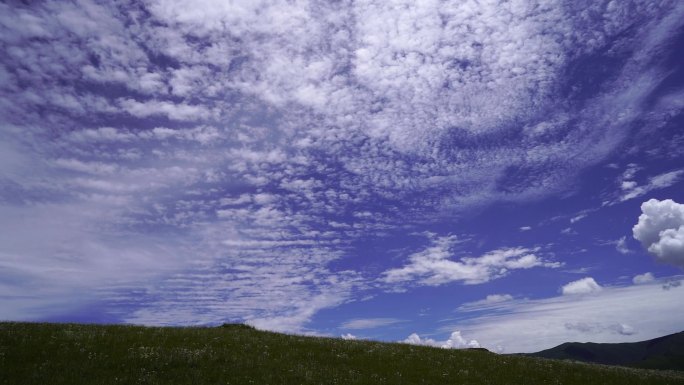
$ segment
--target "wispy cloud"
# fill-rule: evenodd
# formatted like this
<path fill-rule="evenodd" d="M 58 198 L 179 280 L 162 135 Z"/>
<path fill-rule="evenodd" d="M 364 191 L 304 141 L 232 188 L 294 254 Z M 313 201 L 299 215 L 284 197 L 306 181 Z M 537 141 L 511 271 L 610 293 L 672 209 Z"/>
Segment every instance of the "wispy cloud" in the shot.
<path fill-rule="evenodd" d="M 343 323 L 338 327 L 341 329 L 371 329 L 380 327 L 387 326 L 401 322 L 403 320 L 392 318 L 368 318 L 364 319 L 354 319 L 347 321 Z"/>
<path fill-rule="evenodd" d="M 650 178 L 646 184 L 640 185 L 633 181 L 622 181 L 621 185 L 623 193 L 620 197 L 620 201 L 624 201 L 636 198 L 644 195 L 654 190 L 666 188 L 671 186 L 679 182 L 684 174 L 684 170 L 676 170 L 657 175 Z"/>
<path fill-rule="evenodd" d="M 616 250 L 622 254 L 629 254 L 631 251 L 627 245 L 626 236 L 624 236 L 615 241 L 615 246 Z"/>
<path fill-rule="evenodd" d="M 483 315 L 479 315 L 460 323 L 445 325 L 439 330 L 446 331 L 457 329 L 470 336 L 475 338 L 485 347 L 495 349 L 499 347 L 508 352 L 531 352 L 549 348 L 567 341 L 591 342 L 619 342 L 643 340 L 681 331 L 680 321 L 684 315 L 684 299 L 679 292 L 680 286 L 665 291 L 662 284 L 672 279 L 660 279 L 633 286 L 608 286 L 590 296 L 564 295 L 543 299 L 522 299 L 502 302 L 497 305 L 483 304 L 479 307 L 464 308 L 459 311 L 476 312 L 484 309 L 495 310 Z M 682 277 L 673 277 L 675 283 L 680 281 Z M 669 316 L 662 317 L 663 312 Z"/>
<path fill-rule="evenodd" d="M 476 309 L 481 310 L 487 308 L 489 305 L 494 306 L 499 303 L 513 300 L 515 298 L 509 294 L 493 294 L 491 295 L 487 295 L 485 299 L 465 303 L 458 307 L 458 310 L 466 311 L 470 309 Z"/>

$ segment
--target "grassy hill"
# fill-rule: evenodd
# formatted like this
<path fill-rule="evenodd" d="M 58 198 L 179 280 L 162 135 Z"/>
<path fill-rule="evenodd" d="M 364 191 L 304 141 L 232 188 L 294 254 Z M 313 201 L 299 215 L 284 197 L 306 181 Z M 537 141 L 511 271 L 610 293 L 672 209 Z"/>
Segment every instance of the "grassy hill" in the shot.
<path fill-rule="evenodd" d="M 166 384 L 468 384 L 472 385 L 485 384 L 684 384 L 684 374 L 677 372 L 665 372 L 558 361 L 532 357 L 499 355 L 482 350 L 460 351 L 398 344 L 296 336 L 259 331 L 239 325 L 209 328 L 165 328 L 58 324 L 0 323 L 0 384 Z"/>
<path fill-rule="evenodd" d="M 553 348 L 532 354 L 532 356 L 559 359 L 564 359 L 613 365 L 621 365 L 641 368 L 677 370 L 684 371 L 684 332 L 678 333 L 646 341 L 631 343 L 565 343 Z"/>

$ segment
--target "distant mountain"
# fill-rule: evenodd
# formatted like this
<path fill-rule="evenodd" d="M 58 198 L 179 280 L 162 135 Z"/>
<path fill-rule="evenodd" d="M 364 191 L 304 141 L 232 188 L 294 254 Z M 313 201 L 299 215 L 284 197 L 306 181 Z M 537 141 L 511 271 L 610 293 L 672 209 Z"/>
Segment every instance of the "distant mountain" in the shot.
<path fill-rule="evenodd" d="M 579 343 L 575 342 L 565 343 L 550 349 L 526 355 L 554 359 L 571 360 L 612 365 L 627 366 L 641 368 L 679 370 L 684 372 L 684 332 L 673 334 L 650 340 L 632 343 Z"/>

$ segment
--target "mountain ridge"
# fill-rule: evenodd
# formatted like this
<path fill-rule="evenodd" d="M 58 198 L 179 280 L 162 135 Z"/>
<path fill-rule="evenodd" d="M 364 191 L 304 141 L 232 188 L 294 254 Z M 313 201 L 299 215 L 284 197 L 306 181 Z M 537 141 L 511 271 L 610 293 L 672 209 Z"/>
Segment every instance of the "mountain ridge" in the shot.
<path fill-rule="evenodd" d="M 569 360 L 600 364 L 625 366 L 639 368 L 684 371 L 684 331 L 644 341 L 625 343 L 619 343 L 567 342 L 552 348 L 533 353 L 524 354 L 528 356 L 564 360 Z"/>

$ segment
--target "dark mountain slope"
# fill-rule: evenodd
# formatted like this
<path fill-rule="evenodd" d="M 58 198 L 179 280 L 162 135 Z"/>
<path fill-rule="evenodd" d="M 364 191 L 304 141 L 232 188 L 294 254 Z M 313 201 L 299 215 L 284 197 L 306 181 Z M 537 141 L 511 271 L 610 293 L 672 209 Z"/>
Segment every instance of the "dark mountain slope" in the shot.
<path fill-rule="evenodd" d="M 684 371 L 684 331 L 650 340 L 632 343 L 579 343 L 575 342 L 565 343 L 553 348 L 528 355 L 538 357 L 571 360 L 612 365 L 616 365 L 654 369 L 667 369 Z"/>

